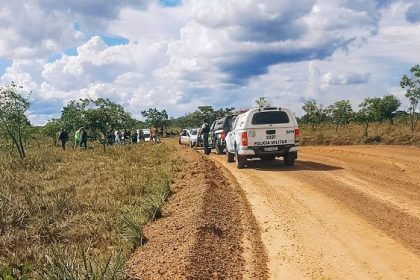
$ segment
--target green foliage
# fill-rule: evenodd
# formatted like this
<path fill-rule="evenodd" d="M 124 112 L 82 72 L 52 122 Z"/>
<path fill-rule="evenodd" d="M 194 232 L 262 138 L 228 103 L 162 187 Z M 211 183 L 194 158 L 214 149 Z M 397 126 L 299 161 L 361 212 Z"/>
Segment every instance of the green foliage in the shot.
<path fill-rule="evenodd" d="M 184 127 L 199 127 L 205 122 L 210 124 L 217 119 L 233 114 L 235 112 L 235 108 L 233 107 L 221 108 L 215 111 L 212 106 L 199 106 L 196 111 L 195 111 L 177 119 L 171 121 L 171 126 Z"/>
<path fill-rule="evenodd" d="M 24 145 L 25 131 L 30 124 L 25 114 L 29 107 L 30 106 L 29 97 L 25 97 L 22 92 L 23 88 L 22 86 L 18 86 L 13 83 L 0 88 L 0 128 L 5 136 L 10 139 L 18 151 L 21 158 L 26 156 Z"/>
<path fill-rule="evenodd" d="M 3 280 L 29 280 L 30 278 L 30 270 L 29 266 L 21 264 L 22 265 L 14 264 L 10 264 L 4 267 L 0 267 L 0 279 Z"/>
<path fill-rule="evenodd" d="M 74 100 L 70 101 L 62 110 L 60 120 L 66 130 L 75 132 L 80 127 L 86 126 L 85 111 L 89 103 L 89 99 L 79 99 L 78 101 Z"/>
<path fill-rule="evenodd" d="M 90 100 L 89 105 L 91 106 L 87 109 L 85 114 L 87 126 L 89 129 L 98 131 L 104 134 L 108 131 L 117 129 L 126 128 L 132 128 L 136 126 L 136 122 L 129 113 L 125 112 L 124 108 L 120 105 L 113 102 L 108 99 L 103 99 L 101 98 L 97 100 Z"/>
<path fill-rule="evenodd" d="M 166 110 L 159 111 L 158 109 L 154 108 L 150 108 L 141 112 L 141 114 L 145 119 L 146 123 L 149 127 L 151 126 L 162 127 L 167 127 L 168 123 L 168 115 L 166 111 Z"/>
<path fill-rule="evenodd" d="M 128 213 L 122 216 L 122 237 L 132 245 L 134 249 L 140 246 L 142 246 L 147 242 L 147 238 L 145 236 L 143 231 L 143 227 L 148 221 L 141 212 L 135 212 L 131 213 Z"/>
<path fill-rule="evenodd" d="M 350 123 L 354 116 L 354 113 L 349 100 L 342 100 L 336 102 L 332 105 L 327 108 L 331 115 L 332 123 L 336 124 L 336 128 L 340 125 L 346 125 Z"/>
<path fill-rule="evenodd" d="M 387 95 L 383 97 L 382 98 L 380 102 L 379 107 L 381 121 L 384 120 L 388 120 L 392 123 L 393 123 L 393 119 L 395 116 L 395 112 L 397 111 L 401 104 L 400 100 L 399 100 L 393 95 Z"/>
<path fill-rule="evenodd" d="M 43 268 L 42 279 L 51 280 L 62 280 L 60 279 L 77 280 L 81 279 L 88 280 L 112 280 L 125 279 L 123 271 L 124 261 L 121 253 L 118 253 L 115 257 L 111 255 L 104 260 L 96 260 L 90 256 L 88 250 L 82 251 L 81 256 L 78 256 L 65 249 L 53 249 L 50 255 L 46 255 L 47 261 L 47 265 Z"/>
<path fill-rule="evenodd" d="M 405 96 L 409 99 L 410 104 L 409 108 L 410 120 L 411 130 L 413 133 L 417 125 L 417 121 L 418 117 L 417 110 L 418 105 L 420 102 L 420 65 L 418 64 L 410 69 L 411 75 L 410 77 L 406 75 L 403 76 L 400 84 L 402 88 L 407 89 Z"/>
<path fill-rule="evenodd" d="M 254 107 L 256 108 L 260 108 L 269 107 L 270 105 L 268 99 L 265 97 L 257 97 L 259 98 L 254 98 Z"/>
<path fill-rule="evenodd" d="M 381 122 L 388 120 L 392 123 L 398 109 L 401 103 L 394 95 L 387 95 L 381 98 L 378 97 L 374 98 L 366 98 L 359 106 L 359 112 L 354 112 L 349 100 L 342 100 L 338 101 L 324 109 L 322 105 L 317 105 L 316 100 L 310 100 L 304 103 L 303 110 L 305 111 L 305 115 L 299 120 L 304 124 L 308 124 L 313 127 L 326 123 L 330 123 L 335 125 L 337 131 L 338 127 L 350 124 L 353 121 L 361 123 L 365 125 L 365 134 L 367 137 L 367 131 L 370 123 L 377 122 Z"/>
<path fill-rule="evenodd" d="M 53 119 L 49 121 L 48 122 L 48 123 L 42 127 L 42 133 L 47 136 L 53 139 L 54 145 L 56 145 L 58 134 L 59 133 L 62 126 L 61 121 L 57 119 Z"/>
<path fill-rule="evenodd" d="M 328 119 L 327 116 L 327 110 L 322 107 L 322 105 L 318 106 L 315 100 L 310 100 L 306 102 L 305 102 L 302 108 L 305 112 L 305 114 L 301 119 L 302 122 L 307 124 L 311 124 L 313 127 L 318 125 L 324 122 Z"/>
<path fill-rule="evenodd" d="M 79 127 L 85 127 L 91 132 L 91 136 L 96 136 L 100 133 L 105 138 L 106 133 L 111 130 L 127 128 L 133 128 L 139 126 L 139 122 L 132 118 L 130 114 L 124 110 L 122 106 L 107 99 L 100 98 L 96 100 L 88 99 L 81 99 L 77 101 L 74 100 L 69 102 L 63 109 L 59 122 L 68 130 L 76 131 Z"/>
<path fill-rule="evenodd" d="M 375 122 L 379 122 L 383 120 L 383 114 L 382 109 L 383 107 L 381 98 L 365 98 L 363 102 L 359 105 L 360 110 L 357 112 L 356 116 L 356 120 L 361 123 L 365 123 L 365 137 L 368 137 L 368 130 L 369 124 Z"/>

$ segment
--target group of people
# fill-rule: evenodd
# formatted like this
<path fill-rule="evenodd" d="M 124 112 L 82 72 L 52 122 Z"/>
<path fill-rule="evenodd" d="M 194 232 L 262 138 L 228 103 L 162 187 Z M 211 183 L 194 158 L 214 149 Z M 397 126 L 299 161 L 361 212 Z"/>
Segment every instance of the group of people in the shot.
<path fill-rule="evenodd" d="M 131 131 L 127 129 L 123 130 L 125 131 L 119 130 L 114 131 L 116 132 L 108 131 L 105 142 L 109 145 L 119 145 L 133 143 L 139 143 L 147 140 L 142 129 L 134 130 Z M 86 128 L 83 127 L 75 131 L 74 139 L 74 143 L 73 150 L 79 147 L 82 149 L 87 150 L 88 134 Z M 66 150 L 66 144 L 69 140 L 69 135 L 67 131 L 63 128 L 60 133 L 58 138 L 61 143 L 62 150 Z M 155 126 L 150 129 L 150 140 L 155 143 L 160 143 L 160 130 Z M 149 136 L 147 134 L 147 139 Z"/>
<path fill-rule="evenodd" d="M 129 144 L 131 140 L 131 143 L 140 143 L 140 142 L 145 140 L 143 130 L 139 129 L 140 130 L 134 130 L 130 131 L 126 129 L 124 131 L 118 130 L 114 131 L 116 132 L 109 131 L 107 135 L 107 144 L 110 145 L 114 145 Z"/>
<path fill-rule="evenodd" d="M 87 146 L 88 136 L 87 130 L 83 127 L 82 127 L 75 132 L 74 139 L 74 144 L 73 149 L 75 149 L 80 146 L 81 149 L 87 150 Z M 69 135 L 67 131 L 63 128 L 60 133 L 59 136 L 59 140 L 61 143 L 62 149 L 65 150 L 66 148 L 66 144 L 69 140 Z"/>

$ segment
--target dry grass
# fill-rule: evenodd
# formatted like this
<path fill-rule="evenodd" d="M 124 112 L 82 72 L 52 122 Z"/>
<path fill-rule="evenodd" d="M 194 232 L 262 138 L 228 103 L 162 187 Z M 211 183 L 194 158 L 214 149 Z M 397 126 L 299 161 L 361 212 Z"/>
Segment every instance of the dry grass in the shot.
<path fill-rule="evenodd" d="M 171 177 L 178 163 L 174 151 L 164 144 L 155 145 L 147 143 L 138 145 L 111 147 L 104 152 L 99 146 L 87 151 L 73 150 L 62 151 L 57 147 L 51 147 L 46 144 L 29 149 L 28 157 L 24 160 L 13 158 L 6 150 L 0 153 L 0 279 L 6 275 L 21 274 L 28 270 L 31 277 L 54 279 L 81 279 L 80 274 L 85 279 L 121 279 L 124 259 L 136 246 L 142 245 L 145 241 L 141 226 L 160 216 L 160 208 L 169 193 Z"/>
<path fill-rule="evenodd" d="M 333 126 L 326 124 L 319 126 L 313 128 L 313 127 L 307 125 L 301 126 L 302 135 L 301 142 L 304 145 L 341 145 L 364 144 L 376 144 L 399 145 L 411 145 L 420 146 L 420 126 L 417 127 L 417 130 L 412 133 L 408 125 L 403 122 L 396 122 L 394 125 L 387 122 L 388 123 L 378 123 L 370 124 L 368 131 L 368 138 L 364 134 L 364 126 L 357 124 L 352 124 L 340 127 L 336 130 L 335 126 Z"/>

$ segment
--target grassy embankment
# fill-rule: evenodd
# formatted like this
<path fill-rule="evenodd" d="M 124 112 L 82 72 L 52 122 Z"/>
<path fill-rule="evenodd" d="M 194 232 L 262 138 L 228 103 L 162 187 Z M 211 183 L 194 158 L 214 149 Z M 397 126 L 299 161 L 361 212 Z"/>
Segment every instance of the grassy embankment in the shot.
<path fill-rule="evenodd" d="M 87 151 L 74 150 L 70 148 L 66 151 L 46 145 L 28 148 L 28 158 L 21 160 L 12 156 L 4 147 L 0 152 L 0 279 L 18 279 L 23 275 L 41 279 L 122 279 L 125 261 L 134 248 L 142 245 L 145 241 L 141 227 L 160 216 L 160 208 L 169 193 L 171 177 L 180 164 L 173 149 L 164 144 L 156 145 L 146 144 L 111 147 L 105 151 L 99 146 Z"/>
<path fill-rule="evenodd" d="M 369 125 L 367 138 L 365 135 L 365 128 L 363 125 L 353 124 L 338 127 L 337 131 L 335 126 L 327 124 L 314 127 L 307 125 L 301 125 L 301 143 L 304 145 L 342 145 L 365 144 L 407 145 L 411 145 L 420 146 L 420 124 L 413 133 L 412 133 L 407 123 L 396 122 L 393 124 L 387 123 L 374 123 Z"/>

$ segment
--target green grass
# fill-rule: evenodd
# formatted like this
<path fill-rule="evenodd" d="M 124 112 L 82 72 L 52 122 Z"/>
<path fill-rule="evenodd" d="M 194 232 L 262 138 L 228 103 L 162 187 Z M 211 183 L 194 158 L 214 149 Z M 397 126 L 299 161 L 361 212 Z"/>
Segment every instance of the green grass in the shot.
<path fill-rule="evenodd" d="M 161 216 L 161 207 L 169 194 L 171 178 L 178 163 L 174 149 L 164 144 L 154 145 L 149 143 L 138 145 L 111 147 L 104 151 L 100 146 L 84 151 L 68 149 L 66 152 L 44 143 L 28 148 L 28 157 L 23 160 L 14 157 L 6 150 L 0 150 L 0 274 L 1 278 L 12 277 L 16 267 L 24 267 L 26 271 L 17 273 L 28 275 L 32 278 L 47 279 L 123 279 L 123 264 L 130 253 L 137 247 L 145 243 L 147 239 L 143 233 L 143 226 Z"/>

